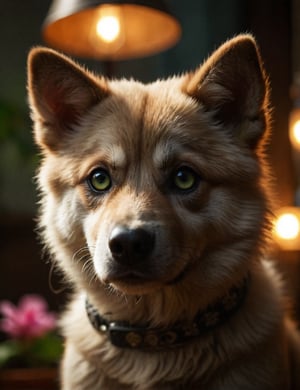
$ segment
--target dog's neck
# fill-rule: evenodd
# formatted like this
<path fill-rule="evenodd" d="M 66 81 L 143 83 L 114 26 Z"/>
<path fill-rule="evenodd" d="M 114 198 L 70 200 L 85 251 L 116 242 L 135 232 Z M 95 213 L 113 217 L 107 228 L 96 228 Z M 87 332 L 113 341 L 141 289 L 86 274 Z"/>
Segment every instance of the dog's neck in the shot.
<path fill-rule="evenodd" d="M 120 348 L 138 349 L 148 351 L 156 351 L 183 346 L 188 342 L 219 326 L 229 319 L 242 305 L 247 294 L 249 282 L 249 275 L 237 284 L 231 287 L 224 296 L 221 297 L 213 303 L 207 306 L 206 309 L 199 311 L 192 322 L 186 323 L 177 323 L 170 327 L 166 328 L 152 328 L 147 325 L 132 324 L 124 321 L 110 321 L 103 317 L 91 303 L 86 298 L 86 311 L 89 319 L 93 327 L 100 333 L 107 336 L 112 344 Z"/>

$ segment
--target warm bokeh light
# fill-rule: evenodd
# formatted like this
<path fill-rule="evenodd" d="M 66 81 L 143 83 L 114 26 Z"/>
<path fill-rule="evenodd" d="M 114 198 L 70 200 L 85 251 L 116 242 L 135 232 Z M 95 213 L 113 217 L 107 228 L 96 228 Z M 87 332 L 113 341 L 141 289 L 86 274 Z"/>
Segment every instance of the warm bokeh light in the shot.
<path fill-rule="evenodd" d="M 295 139 L 298 145 L 299 144 L 300 146 L 300 120 L 298 120 L 294 123 L 293 130 L 293 134 Z"/>
<path fill-rule="evenodd" d="M 299 208 L 295 207 L 287 207 L 280 210 L 279 211 L 276 218 L 274 222 L 274 237 L 276 241 L 283 250 L 300 250 L 300 212 Z"/>
<path fill-rule="evenodd" d="M 290 213 L 288 213 L 281 215 L 277 220 L 275 226 L 275 230 L 277 235 L 283 239 L 287 240 L 294 239 L 299 235 L 300 227 L 298 218 L 295 215 Z"/>
<path fill-rule="evenodd" d="M 290 139 L 291 143 L 296 149 L 300 150 L 300 109 L 298 108 L 294 108 L 291 113 L 290 115 L 289 132 Z"/>
<path fill-rule="evenodd" d="M 105 42 L 110 43 L 116 40 L 120 34 L 120 22 L 118 18 L 116 16 L 112 15 L 105 15 L 107 16 L 100 17 L 100 18 L 97 24 L 96 29 L 98 36 Z"/>

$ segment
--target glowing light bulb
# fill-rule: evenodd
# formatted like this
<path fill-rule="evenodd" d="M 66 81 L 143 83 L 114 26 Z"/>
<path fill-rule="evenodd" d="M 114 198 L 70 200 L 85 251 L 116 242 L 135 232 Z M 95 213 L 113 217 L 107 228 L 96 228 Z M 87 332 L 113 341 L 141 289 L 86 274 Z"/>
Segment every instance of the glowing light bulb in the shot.
<path fill-rule="evenodd" d="M 298 108 L 294 108 L 291 113 L 290 115 L 289 132 L 290 140 L 292 145 L 298 150 L 300 149 L 300 109 Z"/>
<path fill-rule="evenodd" d="M 294 132 L 294 137 L 298 144 L 300 144 L 300 119 L 299 119 L 294 123 L 293 134 Z"/>
<path fill-rule="evenodd" d="M 281 215 L 280 215 L 275 224 L 275 229 L 276 233 L 281 239 L 288 240 L 294 240 L 299 235 L 300 231 L 300 225 L 299 220 L 296 215 L 295 215 L 291 213 L 286 213 Z"/>
<path fill-rule="evenodd" d="M 290 251 L 291 250 L 296 251 L 300 251 L 300 207 L 287 206 L 278 210 L 276 218 L 274 219 L 273 230 L 273 236 L 275 241 L 282 250 Z"/>
<path fill-rule="evenodd" d="M 114 42 L 119 37 L 120 33 L 120 24 L 119 20 L 116 16 L 112 15 L 107 15 L 100 17 L 100 18 L 96 26 L 96 30 L 98 35 L 104 42 L 109 43 Z"/>

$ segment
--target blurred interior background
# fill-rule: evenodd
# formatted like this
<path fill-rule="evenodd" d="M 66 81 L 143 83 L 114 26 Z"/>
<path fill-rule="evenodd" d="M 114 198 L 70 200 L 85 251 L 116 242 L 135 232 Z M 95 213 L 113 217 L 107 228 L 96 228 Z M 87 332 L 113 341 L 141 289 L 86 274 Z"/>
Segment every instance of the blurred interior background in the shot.
<path fill-rule="evenodd" d="M 105 73 L 109 71 L 115 77 L 131 77 L 147 82 L 176 73 L 184 72 L 195 68 L 223 41 L 241 32 L 251 32 L 256 36 L 272 86 L 273 124 L 273 136 L 269 147 L 271 164 L 274 175 L 274 182 L 278 200 L 278 206 L 299 206 L 297 199 L 297 189 L 299 184 L 300 152 L 291 143 L 289 137 L 289 115 L 299 106 L 300 38 L 300 0 L 174 0 L 166 2 L 181 24 L 181 38 L 175 46 L 162 52 L 148 56 L 129 60 L 119 60 L 108 63 L 99 59 L 83 58 L 75 58 L 95 71 Z M 38 160 L 38 152 L 32 142 L 31 127 L 26 94 L 26 60 L 29 49 L 33 46 L 46 44 L 42 38 L 41 29 L 51 3 L 51 0 L 1 0 L 0 5 L 0 210 L 0 300 L 5 298 L 16 302 L 23 294 L 36 293 L 43 295 L 53 308 L 59 308 L 63 301 L 63 292 L 53 291 L 62 289 L 59 278 L 51 273 L 47 255 L 43 255 L 35 231 L 37 212 L 37 197 L 34 181 L 34 176 Z M 298 302 L 299 296 L 300 277 L 299 256 L 299 236 L 296 236 L 296 245 L 290 250 L 277 246 L 275 253 L 288 281 L 287 285 Z"/>

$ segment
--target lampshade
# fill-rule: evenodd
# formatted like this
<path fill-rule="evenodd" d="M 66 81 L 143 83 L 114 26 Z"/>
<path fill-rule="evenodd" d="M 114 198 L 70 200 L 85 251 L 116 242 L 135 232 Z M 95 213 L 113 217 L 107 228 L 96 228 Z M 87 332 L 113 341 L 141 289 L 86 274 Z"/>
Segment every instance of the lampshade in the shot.
<path fill-rule="evenodd" d="M 109 60 L 118 60 L 151 55 L 159 52 L 172 46 L 179 40 L 181 33 L 180 25 L 176 18 L 170 13 L 164 1 L 159 0 L 149 1 L 107 1 L 85 0 L 54 0 L 50 8 L 43 27 L 43 39 L 51 46 L 72 55 L 82 57 Z"/>

